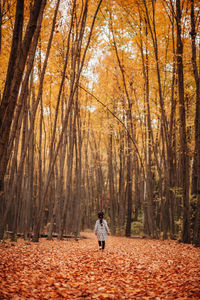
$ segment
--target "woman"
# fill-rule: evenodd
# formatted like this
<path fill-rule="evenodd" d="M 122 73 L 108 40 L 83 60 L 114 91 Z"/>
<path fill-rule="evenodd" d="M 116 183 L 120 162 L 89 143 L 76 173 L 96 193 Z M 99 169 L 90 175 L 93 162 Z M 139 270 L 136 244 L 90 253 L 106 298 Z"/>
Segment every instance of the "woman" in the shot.
<path fill-rule="evenodd" d="M 104 218 L 104 213 L 102 211 L 98 213 L 98 220 L 96 222 L 94 232 L 97 237 L 100 251 L 101 249 L 104 250 L 105 248 L 105 241 L 107 240 L 108 236 L 110 233 L 106 220 L 102 219 Z"/>

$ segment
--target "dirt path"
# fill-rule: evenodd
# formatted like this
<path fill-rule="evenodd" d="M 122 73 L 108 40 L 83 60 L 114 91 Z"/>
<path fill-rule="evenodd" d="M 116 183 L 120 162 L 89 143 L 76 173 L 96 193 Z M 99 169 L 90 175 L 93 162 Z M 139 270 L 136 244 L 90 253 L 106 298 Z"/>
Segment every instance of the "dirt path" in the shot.
<path fill-rule="evenodd" d="M 47 241 L 43 239 L 37 244 L 33 243 L 26 243 L 22 240 L 12 244 L 8 243 L 0 245 L 0 299 L 129 299 L 200 299 L 200 250 L 190 245 L 177 244 L 175 241 L 161 241 L 141 239 L 129 239 L 121 237 L 109 237 L 106 248 L 104 252 L 98 250 L 96 238 L 92 233 L 83 233 L 88 238 L 77 241 L 73 240 L 57 241 Z"/>

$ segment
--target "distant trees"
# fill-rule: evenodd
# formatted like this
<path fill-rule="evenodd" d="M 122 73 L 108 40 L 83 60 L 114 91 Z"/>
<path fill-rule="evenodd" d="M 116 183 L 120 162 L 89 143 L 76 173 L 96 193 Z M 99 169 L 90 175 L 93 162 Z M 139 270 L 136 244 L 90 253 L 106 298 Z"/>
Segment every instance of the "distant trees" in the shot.
<path fill-rule="evenodd" d="M 4 197 L 3 189 L 5 175 L 9 159 L 8 153 L 9 137 L 10 135 L 12 122 L 14 118 L 14 113 L 17 103 L 18 95 L 24 72 L 26 62 L 34 33 L 37 26 L 37 23 L 39 16 L 41 10 L 43 12 L 46 1 L 40 1 L 35 1 L 30 9 L 30 16 L 29 20 L 27 24 L 26 30 L 23 37 L 24 11 L 24 1 L 17 1 L 16 6 L 15 23 L 13 33 L 12 43 L 7 71 L 7 74 L 4 87 L 4 91 L 2 96 L 0 108 L 0 179 L 1 197 Z M 1 212 L 2 214 L 0 229 L 0 239 L 2 237 L 7 216 L 3 209 Z M 6 213 L 9 209 L 11 199 L 7 202 L 7 208 Z M 4 203 L 4 199 L 2 198 L 0 203 Z"/>
<path fill-rule="evenodd" d="M 33 235 L 33 240 L 37 242 L 41 233 L 45 232 L 50 240 L 55 232 L 61 240 L 65 234 L 78 235 L 81 230 L 93 227 L 97 211 L 103 209 L 109 222 L 112 233 L 131 236 L 133 224 L 143 224 L 143 234 L 156 238 L 178 238 L 187 243 L 191 241 L 198 246 L 200 239 L 200 178 L 200 126 L 199 71 L 198 17 L 199 13 L 197 1 L 145 0 L 111 1 L 75 0 L 68 2 L 60 0 L 53 1 L 40 1 L 1 1 L 0 20 L 0 62 L 2 69 L 0 76 L 0 187 L 1 206 L 0 239 L 8 229 L 13 232 L 13 239 L 17 232 L 23 233 L 26 239 Z"/>
<path fill-rule="evenodd" d="M 193 161 L 193 183 L 197 165 L 196 158 L 200 156 L 195 150 L 192 141 L 198 126 L 190 126 L 191 122 L 195 122 L 193 111 L 200 111 L 193 106 L 194 92 L 189 93 L 188 89 L 192 81 L 191 73 L 188 78 L 189 69 L 184 69 L 186 64 L 192 64 L 195 71 L 196 50 L 197 43 L 195 42 L 197 23 L 190 26 L 184 26 L 191 16 L 194 21 L 198 18 L 193 9 L 197 4 L 183 1 L 144 1 L 117 1 L 108 7 L 108 11 L 104 10 L 104 19 L 107 15 L 107 22 L 112 21 L 110 29 L 111 33 L 108 48 L 111 54 L 103 63 L 107 65 L 109 60 L 110 85 L 116 87 L 110 93 L 110 98 L 114 104 L 114 111 L 126 125 L 130 134 L 132 134 L 127 117 L 123 120 L 122 111 L 128 112 L 128 104 L 131 100 L 131 114 L 133 118 L 130 123 L 135 125 L 134 130 L 137 149 L 133 147 L 131 153 L 136 153 L 136 167 L 132 166 L 133 178 L 143 184 L 134 186 L 130 184 L 134 201 L 130 204 L 131 197 L 126 194 L 127 227 L 134 219 L 134 212 L 138 206 L 138 197 L 140 201 L 139 207 L 143 215 L 143 232 L 156 238 L 157 236 L 175 238 L 179 236 L 183 242 L 190 242 L 190 226 L 195 226 L 191 221 L 190 203 L 193 207 L 194 220 L 197 220 L 199 206 L 197 197 L 192 197 L 196 200 L 191 200 L 190 187 L 191 182 L 190 169 Z M 190 46 L 192 41 L 193 55 L 189 57 L 186 49 Z M 142 158 L 143 169 L 139 158 L 139 172 L 138 168 L 138 156 L 137 147 Z M 197 88 L 198 92 L 198 74 L 194 71 Z M 116 192 L 120 194 L 121 186 L 115 186 Z M 117 81 L 114 86 L 114 74 L 118 74 Z M 112 132 L 114 129 L 119 140 L 118 131 L 112 125 Z M 124 183 L 127 187 L 131 180 L 126 179 Z M 193 25 L 191 36 L 193 37 L 190 42 L 189 34 Z M 119 94 L 124 104 L 120 105 Z M 196 221 L 195 225 L 199 228 L 199 221 Z M 183 73 L 188 72 L 186 80 Z M 99 80 L 101 88 L 103 79 Z M 120 169 L 120 159 L 117 163 Z M 120 217 L 120 211 L 115 218 Z M 108 94 L 108 85 L 105 90 Z M 127 144 L 127 155 L 129 148 Z M 184 91 L 187 85 L 187 92 Z M 128 166 L 125 171 L 128 173 Z M 191 14 L 187 13 L 191 9 Z M 133 116 L 137 116 L 135 121 Z"/>
<path fill-rule="evenodd" d="M 51 238 L 54 223 L 56 218 L 58 231 L 61 239 L 66 225 L 77 235 L 80 230 L 80 226 L 81 184 L 81 144 L 82 146 L 80 111 L 78 85 L 92 35 L 96 17 L 102 1 L 92 7 L 94 13 L 88 18 L 88 2 L 72 1 L 71 5 L 64 8 L 71 19 L 68 23 L 69 27 L 63 25 L 62 29 L 66 28 L 67 37 L 66 52 L 63 57 L 63 70 L 61 74 L 61 83 L 56 82 L 56 89 L 60 84 L 56 105 L 55 116 L 52 118 L 52 107 L 47 105 L 44 100 L 46 96 L 51 102 L 51 94 L 44 88 L 47 73 L 57 75 L 55 70 L 49 70 L 49 57 L 52 50 L 52 43 L 55 30 L 59 33 L 59 23 L 56 19 L 59 11 L 60 18 L 64 18 L 59 10 L 60 0 L 55 2 L 55 8 L 48 3 L 45 10 L 46 1 L 36 1 L 28 7 L 24 1 L 17 1 L 12 44 L 7 72 L 7 78 L 5 82 L 4 91 L 1 101 L 0 113 L 1 119 L 1 197 L 1 239 L 7 226 L 14 234 L 18 231 L 24 232 L 26 239 L 31 231 L 33 234 L 33 240 L 37 242 L 43 227 L 49 223 L 49 238 Z M 41 23 L 47 22 L 47 15 L 52 16 L 48 42 L 42 39 L 43 27 L 40 31 Z M 67 185 L 64 189 L 65 180 L 63 176 L 66 153 L 68 158 L 68 176 Z M 27 18 L 24 13 L 31 14 L 23 37 L 23 27 Z M 50 126 L 46 122 L 51 112 Z M 65 87 L 67 79 L 69 83 L 68 88 Z M 74 163 L 77 165 L 74 174 Z M 70 213 L 70 221 L 66 220 Z M 1 41 L 5 41 L 4 34 Z M 57 164 L 60 159 L 60 166 Z"/>

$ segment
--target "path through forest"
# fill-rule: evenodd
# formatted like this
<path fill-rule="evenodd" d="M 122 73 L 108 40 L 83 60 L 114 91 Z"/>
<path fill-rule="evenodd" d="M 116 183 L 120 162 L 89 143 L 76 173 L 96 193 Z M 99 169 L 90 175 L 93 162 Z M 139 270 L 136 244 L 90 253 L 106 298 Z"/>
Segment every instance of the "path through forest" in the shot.
<path fill-rule="evenodd" d="M 11 243 L 7 242 L 0 245 L 0 299 L 121 299 L 200 299 L 200 249 L 195 248 L 191 245 L 179 244 L 174 241 L 163 241 L 143 239 L 131 239 L 120 237 L 110 237 L 106 245 L 106 250 L 103 252 L 97 249 L 96 237 L 91 233 L 84 233 L 83 235 L 88 238 L 77 241 L 71 239 L 62 241 L 48 241 L 42 238 L 39 243 L 26 242 L 21 240 L 15 243 Z"/>

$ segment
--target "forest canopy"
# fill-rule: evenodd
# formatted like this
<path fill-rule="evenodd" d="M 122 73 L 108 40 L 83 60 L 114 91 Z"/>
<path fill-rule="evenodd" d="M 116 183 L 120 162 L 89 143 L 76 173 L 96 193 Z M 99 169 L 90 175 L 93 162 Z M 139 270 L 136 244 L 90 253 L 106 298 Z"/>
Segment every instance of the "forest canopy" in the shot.
<path fill-rule="evenodd" d="M 43 232 L 51 239 L 54 233 L 60 239 L 69 234 L 77 236 L 83 229 L 93 229 L 98 210 L 104 211 L 112 233 L 126 236 L 139 235 L 167 239 L 178 239 L 185 243 L 200 244 L 200 62 L 200 9 L 198 0 L 41 0 L 27 1 L 1 0 L 0 5 L 0 217 L 0 240 L 10 231 L 14 238 L 18 232 L 26 239 L 32 237 L 36 242 Z"/>

